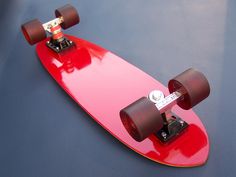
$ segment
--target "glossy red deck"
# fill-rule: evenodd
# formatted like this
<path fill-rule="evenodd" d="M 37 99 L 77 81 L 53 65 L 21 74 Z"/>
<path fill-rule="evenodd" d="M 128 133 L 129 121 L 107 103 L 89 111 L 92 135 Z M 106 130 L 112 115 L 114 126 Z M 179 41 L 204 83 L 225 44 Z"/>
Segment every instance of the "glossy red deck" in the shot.
<path fill-rule="evenodd" d="M 163 144 L 153 135 L 141 142 L 135 142 L 126 131 L 121 122 L 119 115 L 119 111 L 126 106 L 141 97 L 148 95 L 150 91 L 157 89 L 162 90 L 165 94 L 169 94 L 167 88 L 157 81 L 145 73 L 109 51 L 87 41 L 71 36 L 66 35 L 69 39 L 75 42 L 76 46 L 59 54 L 54 52 L 45 45 L 47 39 L 37 44 L 36 50 L 40 60 L 44 66 L 51 75 L 64 90 L 98 123 L 115 137 L 130 148 L 140 154 L 154 161 L 171 166 L 186 167 L 197 166 L 205 163 L 207 159 L 209 151 L 209 140 L 205 129 L 199 118 L 192 110 L 186 111 L 176 106 L 173 109 L 174 112 L 186 121 L 190 125 L 180 137 L 168 144 Z"/>

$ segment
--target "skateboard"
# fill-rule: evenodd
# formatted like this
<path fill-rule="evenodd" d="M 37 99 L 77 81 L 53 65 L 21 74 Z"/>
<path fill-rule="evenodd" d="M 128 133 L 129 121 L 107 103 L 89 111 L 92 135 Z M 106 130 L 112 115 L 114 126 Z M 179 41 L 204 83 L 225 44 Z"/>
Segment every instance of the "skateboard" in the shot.
<path fill-rule="evenodd" d="M 190 68 L 171 79 L 168 84 L 168 88 L 144 72 L 108 50 L 90 42 L 73 36 L 64 34 L 62 29 L 66 29 L 79 23 L 80 19 L 77 10 L 72 6 L 68 4 L 55 10 L 55 14 L 56 18 L 43 24 L 39 20 L 35 19 L 24 23 L 21 27 L 23 33 L 27 41 L 32 45 L 36 44 L 36 52 L 41 63 L 63 90 L 85 111 L 99 124 L 112 135 L 125 145 L 139 154 L 153 161 L 170 166 L 181 167 L 189 167 L 198 166 L 204 164 L 207 160 L 209 152 L 209 141 L 207 133 L 199 117 L 195 114 L 191 108 L 207 98 L 210 93 L 210 86 L 205 76 L 199 71 L 193 68 Z"/>

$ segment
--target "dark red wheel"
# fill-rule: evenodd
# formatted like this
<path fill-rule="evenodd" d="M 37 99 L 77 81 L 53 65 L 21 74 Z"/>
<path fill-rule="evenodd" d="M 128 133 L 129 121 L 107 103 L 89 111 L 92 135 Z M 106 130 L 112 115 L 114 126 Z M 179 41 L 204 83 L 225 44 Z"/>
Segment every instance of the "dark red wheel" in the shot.
<path fill-rule="evenodd" d="M 41 22 L 37 19 L 33 19 L 35 20 L 32 20 L 23 24 L 21 27 L 23 33 L 26 39 L 29 43 L 31 45 L 32 45 L 46 38 L 47 37 L 46 32 L 43 27 Z"/>
<path fill-rule="evenodd" d="M 206 98 L 210 93 L 210 87 L 208 81 L 204 75 L 200 72 L 192 68 L 190 68 L 169 81 L 168 86 L 170 93 L 180 90 L 182 90 L 182 91 L 184 95 L 183 96 L 177 103 L 180 107 L 186 110 L 190 109 L 191 108 Z"/>
<path fill-rule="evenodd" d="M 63 17 L 63 21 L 61 25 L 63 29 L 66 29 L 70 27 L 79 23 L 80 21 L 80 20 L 77 10 L 72 6 L 68 4 L 55 10 L 55 14 L 57 18 L 59 17 Z"/>
<path fill-rule="evenodd" d="M 121 120 L 124 126 L 128 132 L 135 140 L 140 142 L 146 138 L 151 134 L 158 131 L 159 130 L 163 127 L 163 120 L 160 113 L 156 107 L 154 103 L 147 98 L 143 97 L 128 106 L 120 111 L 120 114 Z"/>

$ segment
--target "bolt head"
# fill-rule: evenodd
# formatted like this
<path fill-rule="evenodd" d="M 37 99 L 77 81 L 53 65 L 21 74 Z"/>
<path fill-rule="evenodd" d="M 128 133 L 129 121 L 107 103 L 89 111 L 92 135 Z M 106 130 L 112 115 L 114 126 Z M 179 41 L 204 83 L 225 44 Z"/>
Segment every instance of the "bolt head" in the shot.
<path fill-rule="evenodd" d="M 167 136 L 166 132 L 162 132 L 161 134 L 163 138 L 166 138 Z"/>
<path fill-rule="evenodd" d="M 183 127 L 184 121 L 183 120 L 179 120 L 179 122 Z"/>

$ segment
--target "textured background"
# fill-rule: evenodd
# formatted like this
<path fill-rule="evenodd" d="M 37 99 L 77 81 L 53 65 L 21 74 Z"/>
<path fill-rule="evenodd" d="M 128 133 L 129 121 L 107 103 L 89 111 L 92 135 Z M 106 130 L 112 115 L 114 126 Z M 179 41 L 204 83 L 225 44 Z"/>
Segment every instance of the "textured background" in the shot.
<path fill-rule="evenodd" d="M 49 0 L 32 1 L 28 0 L 1 0 L 0 22 L 1 26 L 0 55 L 0 177 L 41 177 L 110 176 L 120 177 L 129 176 L 167 177 L 178 176 L 232 177 L 236 175 L 236 138 L 236 114 L 234 110 L 236 93 L 235 71 L 236 63 L 236 1 L 231 0 L 186 0 L 172 1 L 150 0 L 146 1 L 140 0 L 81 0 L 77 1 Z M 20 24 L 35 17 L 45 22 L 54 17 L 54 9 L 66 3 L 72 3 L 78 10 L 81 17 L 81 23 L 77 26 L 67 30 L 67 33 L 89 40 L 110 50 L 146 72 L 166 85 L 169 79 L 189 67 L 194 67 L 205 73 L 211 83 L 211 94 L 209 98 L 193 109 L 200 116 L 209 134 L 211 145 L 209 160 L 205 166 L 195 168 L 183 169 L 164 166 L 148 160 L 138 155 L 120 143 L 96 123 L 62 91 L 44 69 L 38 61 L 33 47 L 29 46 L 24 39 L 20 31 Z"/>

